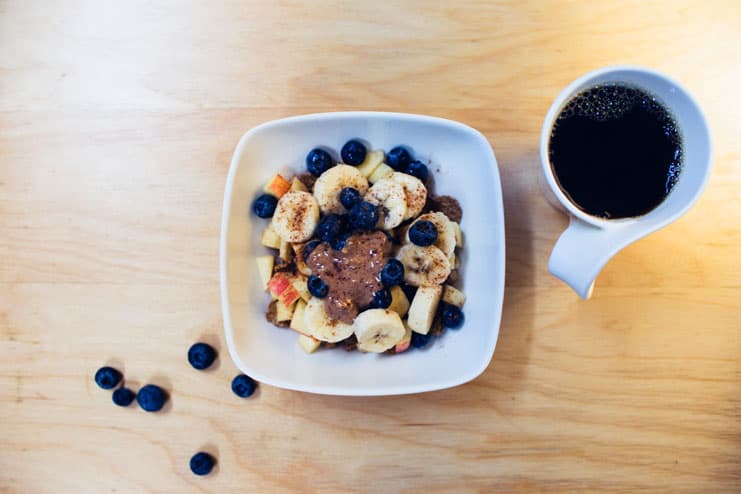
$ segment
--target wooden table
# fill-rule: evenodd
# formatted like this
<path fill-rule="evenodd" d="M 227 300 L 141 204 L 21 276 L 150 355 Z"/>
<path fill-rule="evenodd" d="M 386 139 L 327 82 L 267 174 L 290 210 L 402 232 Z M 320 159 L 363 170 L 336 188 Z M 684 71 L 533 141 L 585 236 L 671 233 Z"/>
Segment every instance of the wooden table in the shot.
<path fill-rule="evenodd" d="M 736 1 L 654 2 L 448 2 L 448 6 L 413 1 L 386 7 L 377 2 L 129 2 L 7 0 L 0 2 L 0 491 L 9 492 L 376 492 L 741 492 L 741 113 L 741 8 Z M 222 333 L 217 264 L 222 193 L 230 157 L 238 138 L 255 124 L 286 115 L 345 109 L 389 110 L 429 114 L 460 120 L 482 131 L 496 150 L 503 178 L 507 237 L 507 288 L 499 342 L 491 365 L 481 377 L 461 387 L 427 394 L 381 398 L 348 398 L 308 395 L 265 386 L 250 400 L 237 399 L 228 388 L 236 369 L 228 357 Z M 537 186 L 539 126 L 552 99 L 573 78 L 595 67 L 625 62 L 652 66 L 681 80 L 698 97 L 710 120 L 715 146 L 714 171 L 701 201 L 676 223 L 622 251 L 600 275 L 593 299 L 585 303 L 546 272 L 547 255 L 567 220 L 544 201 Z M 94 370 L 107 362 L 120 366 L 132 386 L 154 381 L 172 392 L 168 412 L 156 414 L 115 407 L 93 381 Z M 200 374 L 187 366 L 186 349 L 198 339 L 213 343 L 222 352 L 217 370 Z M 187 469 L 190 456 L 202 448 L 218 456 L 218 472 L 198 479 Z"/>

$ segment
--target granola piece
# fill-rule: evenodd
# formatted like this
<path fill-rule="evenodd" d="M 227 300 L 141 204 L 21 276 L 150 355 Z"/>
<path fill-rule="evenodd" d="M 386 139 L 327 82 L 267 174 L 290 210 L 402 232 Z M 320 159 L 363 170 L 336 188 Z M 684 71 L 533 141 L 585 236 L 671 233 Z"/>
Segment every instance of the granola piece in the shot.
<path fill-rule="evenodd" d="M 272 324 L 278 327 L 283 328 L 288 328 L 290 324 L 290 320 L 288 321 L 277 321 L 277 309 L 276 305 L 278 300 L 272 300 L 269 304 L 267 308 L 266 315 L 266 320 Z"/>
<path fill-rule="evenodd" d="M 297 175 L 296 177 L 305 185 L 309 193 L 313 193 L 313 188 L 316 181 L 317 177 L 316 177 L 310 173 L 305 172 Z"/>
<path fill-rule="evenodd" d="M 461 221 L 462 215 L 462 209 L 458 201 L 454 197 L 445 195 L 441 196 L 436 196 L 428 195 L 428 200 L 424 210 L 431 211 L 436 211 L 441 212 L 447 216 L 452 221 L 458 223 Z"/>

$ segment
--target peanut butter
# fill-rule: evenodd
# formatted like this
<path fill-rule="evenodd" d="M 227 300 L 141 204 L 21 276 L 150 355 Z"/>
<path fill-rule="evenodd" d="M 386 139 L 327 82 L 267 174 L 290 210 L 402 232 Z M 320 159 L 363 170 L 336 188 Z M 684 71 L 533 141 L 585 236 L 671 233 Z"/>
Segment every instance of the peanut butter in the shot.
<path fill-rule="evenodd" d="M 386 235 L 380 231 L 361 233 L 350 236 L 342 250 L 334 250 L 328 243 L 324 242 L 317 246 L 309 256 L 306 263 L 315 275 L 319 276 L 329 287 L 328 296 L 324 299 L 328 317 L 350 324 L 353 322 L 360 309 L 366 307 L 371 303 L 374 293 L 383 287 L 380 278 L 380 273 L 386 262 L 392 246 Z"/>

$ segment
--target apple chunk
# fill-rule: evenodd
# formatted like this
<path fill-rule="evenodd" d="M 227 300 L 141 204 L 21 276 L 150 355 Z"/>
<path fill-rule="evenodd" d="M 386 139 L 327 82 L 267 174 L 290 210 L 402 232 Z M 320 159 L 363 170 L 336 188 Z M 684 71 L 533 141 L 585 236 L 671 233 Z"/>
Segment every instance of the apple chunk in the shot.
<path fill-rule="evenodd" d="M 306 324 L 304 315 L 305 315 L 306 304 L 303 300 L 299 300 L 296 305 L 289 327 L 293 330 L 306 336 L 309 336 L 310 333 Z"/>
<path fill-rule="evenodd" d="M 409 301 L 401 287 L 396 285 L 390 289 L 390 293 L 392 298 L 391 305 L 387 308 L 398 313 L 400 317 L 404 317 L 407 313 L 410 305 Z"/>
<path fill-rule="evenodd" d="M 274 265 L 274 257 L 271 255 L 266 255 L 264 256 L 256 256 L 256 262 L 257 268 L 261 283 L 264 289 L 267 289 L 269 283 L 272 276 L 272 272 Z"/>
<path fill-rule="evenodd" d="M 266 247 L 276 249 L 280 249 L 281 243 L 281 239 L 272 227 L 272 223 L 270 223 L 264 230 L 261 236 L 261 244 Z"/>
<path fill-rule="evenodd" d="M 274 196 L 278 198 L 282 197 L 285 193 L 289 191 L 291 187 L 291 182 L 287 181 L 281 174 L 275 174 L 265 186 L 263 191 Z"/>
<path fill-rule="evenodd" d="M 301 296 L 299 292 L 293 287 L 291 278 L 283 272 L 276 272 L 268 283 L 268 288 L 272 297 L 278 300 L 286 307 L 291 307 Z"/>
<path fill-rule="evenodd" d="M 291 182 L 291 186 L 290 190 L 293 191 L 297 191 L 308 192 L 308 190 L 306 186 L 296 177 L 294 177 Z"/>
<path fill-rule="evenodd" d="M 405 324 L 405 333 L 402 339 L 395 345 L 394 349 L 395 353 L 401 353 L 409 349 L 412 335 L 412 331 L 409 326 Z"/>
<path fill-rule="evenodd" d="M 308 354 L 312 353 L 318 349 L 321 344 L 321 342 L 310 336 L 302 335 L 304 334 L 299 334 L 297 340 L 300 347 Z"/>

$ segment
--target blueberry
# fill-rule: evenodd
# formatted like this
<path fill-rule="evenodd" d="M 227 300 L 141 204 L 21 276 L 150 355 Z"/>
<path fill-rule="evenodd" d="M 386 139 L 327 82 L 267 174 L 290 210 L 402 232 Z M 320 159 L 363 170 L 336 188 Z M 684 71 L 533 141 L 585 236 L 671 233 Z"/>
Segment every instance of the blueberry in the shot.
<path fill-rule="evenodd" d="M 365 160 L 367 152 L 365 145 L 360 141 L 353 139 L 344 144 L 341 150 L 341 156 L 344 163 L 350 165 L 356 166 L 361 164 Z"/>
<path fill-rule="evenodd" d="M 256 199 L 253 203 L 252 208 L 254 212 L 258 217 L 263 218 L 269 218 L 273 216 L 278 200 L 274 196 L 267 194 L 263 194 Z"/>
<path fill-rule="evenodd" d="M 167 400 L 167 395 L 163 389 L 158 386 L 151 384 L 147 384 L 139 390 L 136 398 L 139 405 L 142 409 L 148 412 L 155 412 L 161 410 Z"/>
<path fill-rule="evenodd" d="M 361 196 L 358 190 L 354 188 L 350 187 L 344 187 L 340 192 L 339 198 L 341 203 L 346 209 L 350 210 L 353 206 L 361 201 Z"/>
<path fill-rule="evenodd" d="M 349 213 L 349 221 L 351 227 L 357 230 L 372 230 L 378 221 L 378 207 L 366 201 L 363 201 L 353 206 Z"/>
<path fill-rule="evenodd" d="M 198 370 L 202 370 L 206 369 L 212 365 L 216 357 L 216 352 L 214 348 L 205 343 L 195 343 L 190 348 L 188 352 L 188 360 L 192 367 Z"/>
<path fill-rule="evenodd" d="M 316 147 L 309 152 L 306 158 L 306 162 L 307 170 L 313 175 L 317 177 L 330 168 L 334 166 L 333 160 L 327 151 Z"/>
<path fill-rule="evenodd" d="M 424 335 L 416 332 L 412 332 L 411 342 L 411 346 L 415 348 L 423 348 L 428 344 L 430 340 L 432 335 L 428 333 L 428 334 Z"/>
<path fill-rule="evenodd" d="M 214 457 L 207 453 L 203 452 L 199 452 L 191 457 L 190 462 L 190 468 L 193 473 L 200 476 L 208 475 L 212 470 L 215 465 L 216 461 Z"/>
<path fill-rule="evenodd" d="M 398 171 L 402 171 L 406 169 L 407 165 L 410 163 L 412 158 L 409 152 L 404 146 L 398 146 L 391 149 L 386 155 L 386 163 L 394 169 Z"/>
<path fill-rule="evenodd" d="M 333 249 L 338 250 L 342 250 L 346 243 L 352 232 L 347 231 L 342 233 L 334 239 L 331 243 Z"/>
<path fill-rule="evenodd" d="M 117 370 L 111 367 L 106 366 L 101 368 L 96 372 L 95 377 L 95 381 L 100 388 L 104 389 L 112 389 L 118 385 L 122 378 L 122 374 Z"/>
<path fill-rule="evenodd" d="M 404 170 L 404 173 L 414 176 L 421 180 L 423 182 L 425 182 L 429 174 L 428 167 L 419 160 L 410 162 Z"/>
<path fill-rule="evenodd" d="M 327 296 L 329 288 L 327 284 L 318 276 L 314 275 L 310 275 L 307 281 L 307 287 L 310 293 L 314 296 L 319 298 L 323 298 Z"/>
<path fill-rule="evenodd" d="M 454 305 L 450 304 L 445 304 L 442 311 L 442 321 L 444 326 L 448 328 L 454 329 L 458 329 L 464 324 L 465 318 L 463 313 L 460 308 Z"/>
<path fill-rule="evenodd" d="M 379 308 L 384 309 L 389 307 L 391 303 L 392 298 L 390 293 L 388 289 L 384 288 L 379 290 L 374 293 L 373 298 L 370 305 L 371 308 Z"/>
<path fill-rule="evenodd" d="M 306 243 L 303 247 L 301 252 L 305 264 L 307 261 L 309 256 L 314 250 L 322 241 L 317 240 L 313 240 Z"/>
<path fill-rule="evenodd" d="M 421 220 L 414 223 L 409 229 L 408 233 L 410 241 L 416 245 L 421 246 L 428 246 L 433 244 L 436 240 L 438 236 L 438 232 L 436 227 L 432 222 L 425 220 Z"/>
<path fill-rule="evenodd" d="M 316 229 L 316 234 L 321 241 L 330 242 L 338 236 L 345 230 L 347 229 L 347 217 L 336 214 L 329 214 L 323 217 L 322 217 Z"/>
<path fill-rule="evenodd" d="M 122 407 L 126 407 L 130 405 L 136 397 L 136 395 L 133 391 L 129 389 L 124 387 L 120 387 L 113 392 L 112 397 L 113 402 L 117 405 Z"/>
<path fill-rule="evenodd" d="M 256 388 L 256 383 L 253 379 L 246 375 L 240 374 L 235 377 L 232 382 L 231 387 L 232 391 L 238 396 L 244 398 L 251 396 L 254 392 Z"/>
<path fill-rule="evenodd" d="M 404 267 L 402 263 L 395 259 L 390 259 L 383 267 L 380 275 L 381 281 L 385 287 L 389 287 L 401 284 L 404 277 Z"/>

